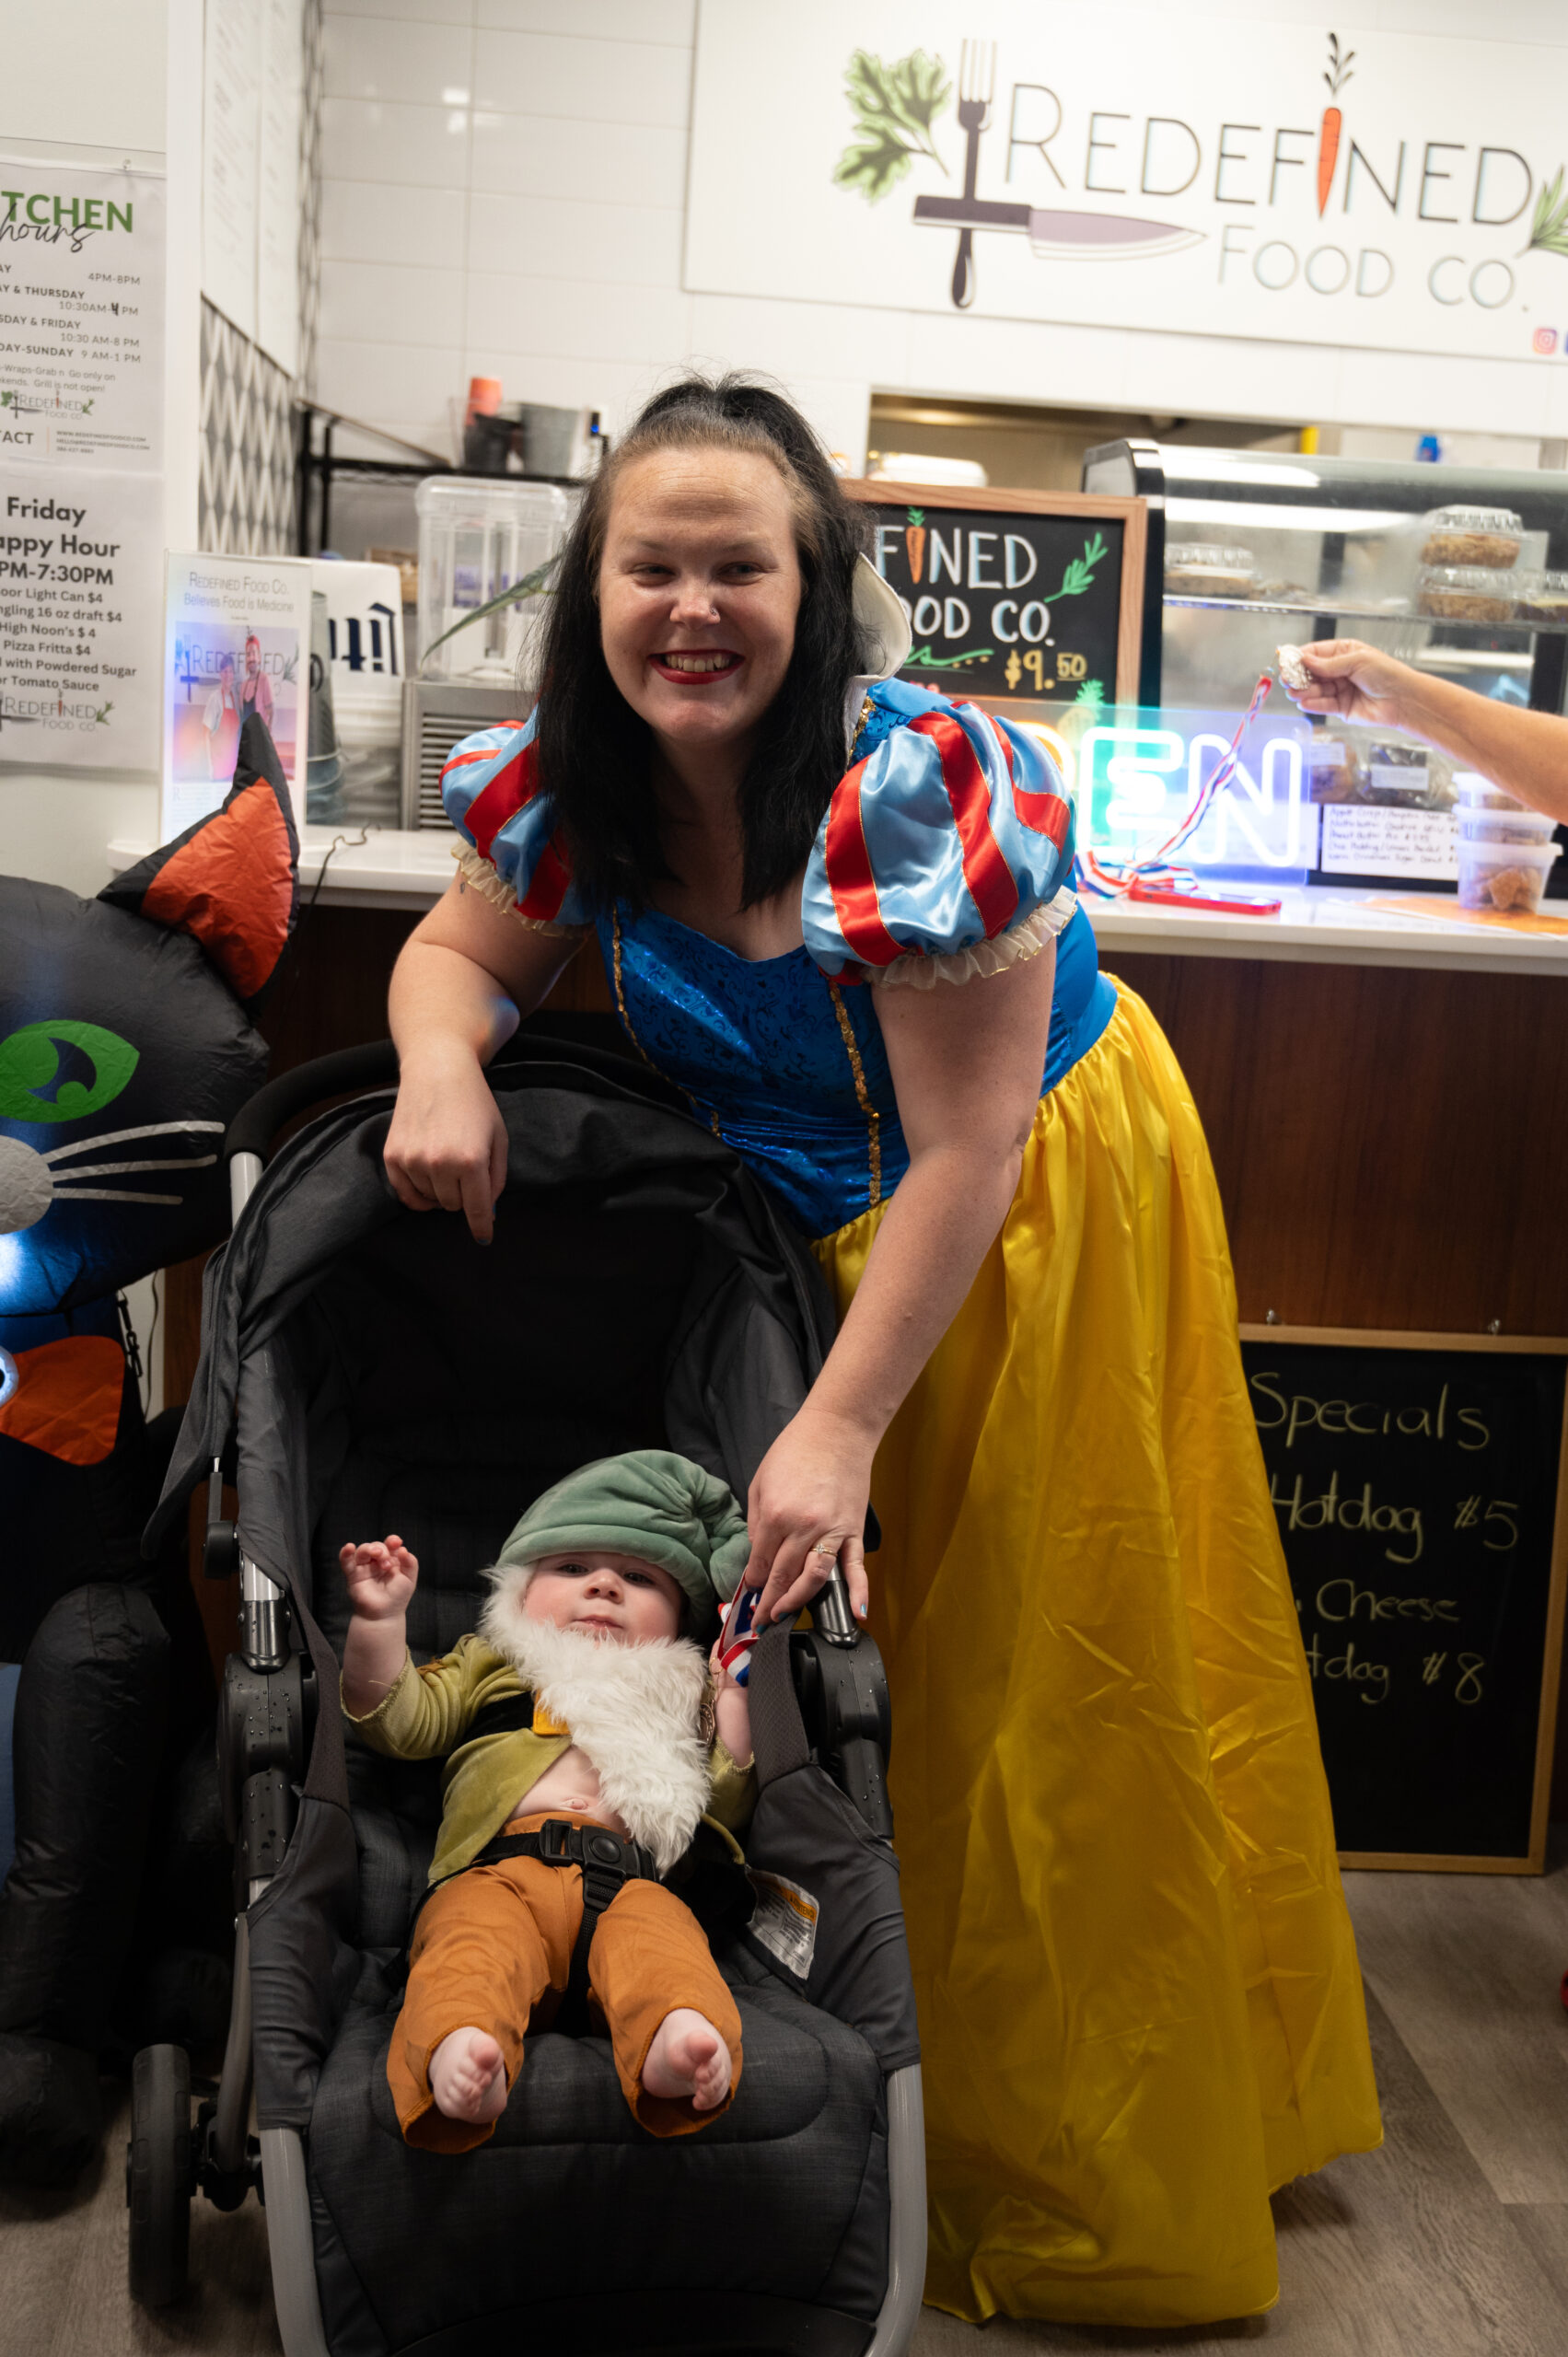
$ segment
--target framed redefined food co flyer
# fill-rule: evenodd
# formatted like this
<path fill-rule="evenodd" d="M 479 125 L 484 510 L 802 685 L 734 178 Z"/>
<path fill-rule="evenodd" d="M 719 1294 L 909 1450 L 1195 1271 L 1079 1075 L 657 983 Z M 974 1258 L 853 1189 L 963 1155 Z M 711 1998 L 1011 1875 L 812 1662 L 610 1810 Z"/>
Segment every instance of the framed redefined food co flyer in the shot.
<path fill-rule="evenodd" d="M 253 713 L 267 725 L 290 787 L 296 826 L 304 827 L 311 568 L 308 560 L 169 553 L 165 610 L 163 695 L 164 728 L 161 826 L 165 841 L 221 806 L 232 783 L 242 726 Z"/>

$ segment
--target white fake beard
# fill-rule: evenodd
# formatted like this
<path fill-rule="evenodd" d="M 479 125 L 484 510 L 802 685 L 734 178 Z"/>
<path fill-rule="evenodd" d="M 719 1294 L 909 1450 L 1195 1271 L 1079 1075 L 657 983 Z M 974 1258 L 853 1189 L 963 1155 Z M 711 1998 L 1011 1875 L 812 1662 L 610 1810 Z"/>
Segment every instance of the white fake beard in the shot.
<path fill-rule="evenodd" d="M 531 1567 L 504 1565 L 491 1574 L 494 1586 L 480 1620 L 480 1633 L 513 1667 L 549 1713 L 563 1724 L 598 1772 L 603 1800 L 665 1872 L 685 1852 L 709 1799 L 712 1772 L 701 1725 L 708 1682 L 707 1661 L 695 1643 L 679 1638 L 624 1643 L 526 1617 L 522 1608 Z"/>

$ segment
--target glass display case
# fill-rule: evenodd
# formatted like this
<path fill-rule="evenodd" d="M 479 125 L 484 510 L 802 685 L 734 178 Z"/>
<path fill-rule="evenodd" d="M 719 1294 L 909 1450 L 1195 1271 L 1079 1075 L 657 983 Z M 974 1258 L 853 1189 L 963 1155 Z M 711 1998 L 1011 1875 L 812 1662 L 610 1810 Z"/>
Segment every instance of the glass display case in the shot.
<path fill-rule="evenodd" d="M 1568 670 L 1568 473 L 1458 469 L 1120 440 L 1086 452 L 1084 490 L 1141 495 L 1151 503 L 1139 693 L 1143 706 L 1241 711 L 1278 644 L 1353 635 L 1489 697 L 1561 713 Z M 1378 884 L 1391 877 L 1447 888 L 1458 877 L 1453 765 L 1392 735 L 1315 723 L 1308 756 L 1312 797 L 1324 809 L 1315 881 Z M 1549 889 L 1568 893 L 1568 863 L 1559 862 Z"/>

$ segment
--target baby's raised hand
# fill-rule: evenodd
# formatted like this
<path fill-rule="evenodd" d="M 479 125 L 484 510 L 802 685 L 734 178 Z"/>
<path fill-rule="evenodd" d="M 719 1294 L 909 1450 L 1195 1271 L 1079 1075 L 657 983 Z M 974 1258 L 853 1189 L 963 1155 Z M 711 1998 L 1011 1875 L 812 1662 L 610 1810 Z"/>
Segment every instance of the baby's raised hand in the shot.
<path fill-rule="evenodd" d="M 376 1620 L 393 1619 L 404 1611 L 414 1591 L 418 1575 L 417 1560 L 395 1533 L 383 1541 L 346 1544 L 340 1550 L 340 1564 L 347 1582 L 353 1610 L 365 1619 Z"/>

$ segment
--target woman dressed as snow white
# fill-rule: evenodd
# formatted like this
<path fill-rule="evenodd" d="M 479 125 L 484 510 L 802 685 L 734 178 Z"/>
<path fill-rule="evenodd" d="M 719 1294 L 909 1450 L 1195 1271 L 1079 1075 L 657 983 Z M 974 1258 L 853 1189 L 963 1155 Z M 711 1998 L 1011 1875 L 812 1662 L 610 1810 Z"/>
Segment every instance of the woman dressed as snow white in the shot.
<path fill-rule="evenodd" d="M 1278 2293 L 1270 2189 L 1380 2135 L 1353 1941 L 1342 1895 L 1307 1670 L 1239 1362 L 1233 1278 L 1208 1151 L 1183 1078 L 1147 1009 L 1098 969 L 1093 933 L 1072 896 L 1073 814 L 1037 738 L 890 677 L 908 647 L 901 613 L 860 554 L 864 528 L 802 417 L 776 392 L 729 378 L 681 383 L 651 402 L 585 496 L 552 598 L 541 704 L 525 726 L 482 730 L 453 753 L 443 791 L 463 842 L 458 880 L 404 947 L 391 990 L 402 1077 L 386 1166 L 407 1206 L 460 1211 L 483 1243 L 505 1175 L 505 1140 L 482 1067 L 593 931 L 633 1043 L 786 1203 L 836 1292 L 841 1331 L 810 1396 L 759 1469 L 747 1504 L 764 1610 L 798 1608 L 837 1551 L 859 1610 L 869 1595 L 860 1536 L 869 1499 L 883 1530 L 868 1611 L 889 1666 L 899 1736 L 891 1773 L 925 2066 L 933 2300 L 957 2313 L 1179 2326 L 1262 2310 Z"/>

